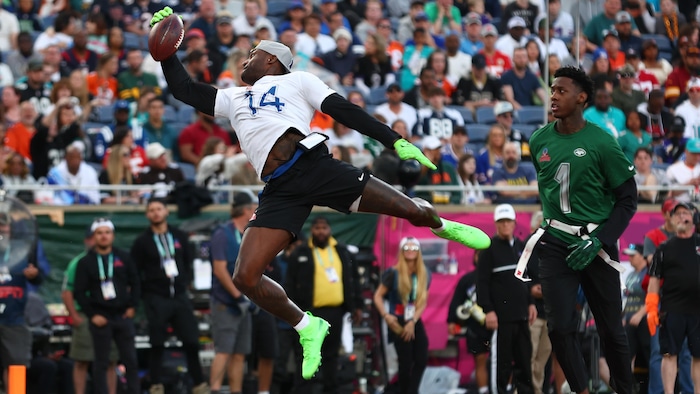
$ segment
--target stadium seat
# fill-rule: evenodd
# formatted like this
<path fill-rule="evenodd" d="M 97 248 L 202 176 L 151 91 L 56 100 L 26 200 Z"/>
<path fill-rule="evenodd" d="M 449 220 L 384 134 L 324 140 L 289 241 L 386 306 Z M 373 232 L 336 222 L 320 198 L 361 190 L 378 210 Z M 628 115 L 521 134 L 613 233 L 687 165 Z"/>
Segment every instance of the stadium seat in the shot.
<path fill-rule="evenodd" d="M 141 40 L 139 36 L 133 33 L 129 32 L 125 32 L 123 33 L 124 37 L 124 47 L 127 49 L 141 49 Z"/>
<path fill-rule="evenodd" d="M 269 1 L 267 4 L 267 17 L 271 16 L 275 17 L 284 18 L 286 14 L 290 4 L 288 1 L 277 0 L 273 1 Z"/>
<path fill-rule="evenodd" d="M 471 124 L 466 126 L 469 138 L 469 142 L 473 144 L 481 144 L 485 143 L 488 133 L 491 127 L 490 125 L 480 124 Z"/>
<path fill-rule="evenodd" d="M 87 123 L 83 123 L 82 127 L 83 131 L 89 135 L 94 134 L 99 132 L 99 130 L 106 126 L 102 123 L 90 122 L 85 122 Z"/>
<path fill-rule="evenodd" d="M 448 106 L 446 106 L 459 112 L 464 120 L 465 124 L 469 124 L 474 123 L 473 114 L 471 110 L 462 106 L 452 105 Z"/>
<path fill-rule="evenodd" d="M 673 53 L 673 46 L 669 38 L 663 35 L 649 34 L 644 34 L 641 36 L 642 40 L 652 39 L 656 42 L 659 52 L 664 52 Z"/>
<path fill-rule="evenodd" d="M 188 105 L 184 105 L 180 107 L 179 108 L 177 114 L 178 119 L 176 120 L 179 122 L 190 123 L 194 120 L 195 112 L 194 108 Z"/>
<path fill-rule="evenodd" d="M 41 24 L 45 30 L 46 29 L 47 29 L 54 26 L 54 23 L 56 19 L 57 15 L 58 14 L 52 14 L 54 15 L 49 15 L 41 18 Z"/>
<path fill-rule="evenodd" d="M 671 165 L 668 163 L 658 163 L 654 162 L 656 163 L 652 163 L 652 169 L 659 169 L 664 171 L 668 170 L 666 169 Z"/>
<path fill-rule="evenodd" d="M 163 120 L 168 123 L 177 122 L 179 119 L 177 111 L 174 107 L 169 105 L 165 105 L 164 107 L 164 111 Z"/>
<path fill-rule="evenodd" d="M 528 124 L 513 124 L 512 127 L 513 129 L 518 130 L 529 140 L 531 136 L 534 132 L 539 126 L 540 125 Z"/>
<path fill-rule="evenodd" d="M 494 107 L 479 107 L 475 113 L 475 117 L 476 123 L 483 125 L 490 125 L 496 123 L 496 118 L 494 114 Z"/>
<path fill-rule="evenodd" d="M 372 88 L 369 94 L 366 98 L 367 104 L 376 105 L 384 104 L 387 100 L 386 93 L 386 87 L 379 87 L 377 88 Z"/>
<path fill-rule="evenodd" d="M 169 123 L 169 125 L 172 129 L 177 134 L 179 135 L 182 130 L 183 129 L 187 127 L 190 123 L 178 122 L 171 122 L 173 123 Z"/>
<path fill-rule="evenodd" d="M 187 180 L 194 181 L 196 176 L 196 170 L 195 166 L 189 163 L 181 162 L 176 163 L 181 170 L 185 179 Z"/>
<path fill-rule="evenodd" d="M 523 107 L 515 112 L 515 117 L 514 121 L 518 123 L 525 124 L 533 124 L 538 125 L 543 123 L 545 114 L 544 108 L 540 106 L 527 106 Z"/>
<path fill-rule="evenodd" d="M 93 113 L 95 121 L 99 123 L 108 124 L 112 123 L 114 119 L 114 107 L 110 105 L 107 106 L 94 107 Z"/>
<path fill-rule="evenodd" d="M 377 105 L 367 104 L 365 108 L 365 110 L 368 114 L 373 115 L 376 111 Z"/>

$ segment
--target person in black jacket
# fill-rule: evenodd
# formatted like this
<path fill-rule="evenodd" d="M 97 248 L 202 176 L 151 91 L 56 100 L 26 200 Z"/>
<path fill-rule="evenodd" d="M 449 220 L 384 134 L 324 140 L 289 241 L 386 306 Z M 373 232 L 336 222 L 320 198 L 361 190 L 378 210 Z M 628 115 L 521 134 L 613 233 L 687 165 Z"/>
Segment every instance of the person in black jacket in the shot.
<path fill-rule="evenodd" d="M 362 301 L 358 285 L 359 279 L 348 247 L 339 243 L 331 234 L 331 227 L 326 217 L 318 216 L 311 222 L 311 237 L 307 243 L 299 246 L 289 258 L 288 268 L 284 286 L 290 299 L 304 310 L 310 310 L 314 316 L 321 317 L 330 323 L 330 332 L 322 346 L 322 356 L 323 362 L 320 368 L 323 391 L 332 393 L 337 391 L 336 374 L 343 322 L 343 317 L 346 312 L 354 313 L 353 320 L 360 321 Z M 319 382 L 299 380 L 296 386 L 296 392 L 311 392 L 311 386 L 318 386 Z M 297 349 L 297 354 L 301 354 L 301 349 Z"/>
<path fill-rule="evenodd" d="M 134 338 L 135 334 L 133 319 L 140 295 L 140 283 L 137 269 L 127 251 L 113 247 L 114 235 L 114 225 L 109 219 L 96 219 L 91 226 L 95 242 L 94 249 L 90 251 L 78 262 L 74 286 L 74 297 L 90 321 L 90 327 L 95 355 L 93 363 L 94 394 L 108 394 L 106 374 L 109 363 L 109 356 L 112 339 L 119 350 L 120 359 L 126 368 L 126 374 L 128 393 L 135 394 L 140 393 L 140 386 Z"/>
<path fill-rule="evenodd" d="M 496 207 L 494 214 L 497 233 L 492 239 L 491 246 L 480 253 L 478 266 L 477 301 L 486 314 L 486 329 L 495 330 L 491 341 L 492 369 L 496 371 L 495 387 L 491 387 L 491 392 L 501 394 L 506 393 L 512 373 L 513 383 L 519 394 L 533 394 L 531 367 L 532 348 L 528 323 L 532 324 L 538 315 L 527 284 L 514 277 L 516 264 L 525 246 L 521 240 L 514 236 L 516 214 L 511 204 L 501 204 Z M 494 379 L 490 379 L 493 385 Z"/>
<path fill-rule="evenodd" d="M 164 200 L 150 199 L 146 207 L 146 216 L 150 224 L 149 228 L 135 239 L 131 248 L 131 256 L 140 273 L 141 285 L 145 311 L 149 324 L 150 354 L 149 369 L 151 385 L 150 394 L 164 393 L 164 387 L 161 380 L 161 368 L 168 325 L 172 326 L 175 334 L 182 341 L 187 360 L 188 370 L 193 382 L 195 393 L 208 392 L 208 386 L 203 377 L 199 356 L 199 333 L 198 326 L 187 291 L 188 286 L 192 279 L 192 253 L 189 247 L 188 236 L 182 231 L 167 224 L 168 210 Z"/>

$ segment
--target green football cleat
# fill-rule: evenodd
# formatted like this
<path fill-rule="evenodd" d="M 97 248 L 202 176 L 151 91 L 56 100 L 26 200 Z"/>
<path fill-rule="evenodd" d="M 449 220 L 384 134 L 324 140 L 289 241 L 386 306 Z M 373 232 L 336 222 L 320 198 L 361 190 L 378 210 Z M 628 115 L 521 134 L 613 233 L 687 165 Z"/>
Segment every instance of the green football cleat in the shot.
<path fill-rule="evenodd" d="M 439 232 L 432 230 L 434 234 L 442 238 L 458 242 L 468 247 L 479 250 L 488 248 L 491 243 L 490 237 L 481 230 L 475 227 L 460 223 L 443 219 L 442 220 L 445 229 Z"/>
<path fill-rule="evenodd" d="M 306 312 L 310 319 L 309 323 L 304 329 L 299 332 L 300 340 L 303 350 L 302 377 L 307 380 L 311 379 L 317 371 L 321 363 L 321 350 L 324 339 L 328 335 L 330 326 L 328 322 L 318 317 L 313 316 L 310 312 Z"/>

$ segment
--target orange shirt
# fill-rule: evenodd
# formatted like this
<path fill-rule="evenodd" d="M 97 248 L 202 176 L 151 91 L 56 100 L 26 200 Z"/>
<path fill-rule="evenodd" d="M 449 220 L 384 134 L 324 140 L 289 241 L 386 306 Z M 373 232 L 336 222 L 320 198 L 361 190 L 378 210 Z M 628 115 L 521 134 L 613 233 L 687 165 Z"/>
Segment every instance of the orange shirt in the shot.
<path fill-rule="evenodd" d="M 613 60 L 613 56 L 609 56 L 609 58 L 610 68 L 615 71 L 619 70 L 622 67 L 626 64 L 626 60 L 625 53 L 621 51 L 618 51 L 615 58 Z"/>
<path fill-rule="evenodd" d="M 117 96 L 117 89 L 118 83 L 116 78 L 112 76 L 107 78 L 103 78 L 98 75 L 97 72 L 90 72 L 87 77 L 87 85 L 89 93 L 96 98 L 104 99 L 112 102 Z"/>
<path fill-rule="evenodd" d="M 5 137 L 5 145 L 21 155 L 26 159 L 31 160 L 30 147 L 30 143 L 35 131 L 34 129 L 28 129 L 23 123 L 18 122 L 7 129 Z"/>

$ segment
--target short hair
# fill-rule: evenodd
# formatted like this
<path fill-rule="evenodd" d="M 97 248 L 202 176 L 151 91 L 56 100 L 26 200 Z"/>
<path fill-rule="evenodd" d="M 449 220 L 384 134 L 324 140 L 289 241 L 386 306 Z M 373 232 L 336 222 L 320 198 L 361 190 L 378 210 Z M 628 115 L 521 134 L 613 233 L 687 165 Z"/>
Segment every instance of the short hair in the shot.
<path fill-rule="evenodd" d="M 583 69 L 577 67 L 571 66 L 565 66 L 557 70 L 554 75 L 555 78 L 564 77 L 571 79 L 583 92 L 587 94 L 587 99 L 586 104 L 587 104 L 593 101 L 594 85 L 593 80 L 587 75 Z"/>
<path fill-rule="evenodd" d="M 157 96 L 148 101 L 148 106 L 149 106 L 153 103 L 157 101 L 159 101 L 165 105 L 165 103 L 164 99 L 158 96 Z"/>
<path fill-rule="evenodd" d="M 647 154 L 651 157 L 653 157 L 653 153 L 651 149 L 647 147 L 643 146 L 637 148 L 634 154 L 634 158 L 637 158 L 638 154 L 642 152 L 648 153 Z"/>
<path fill-rule="evenodd" d="M 328 219 L 324 216 L 321 215 L 317 216 L 311 221 L 311 226 L 313 226 L 319 223 L 323 222 L 328 225 L 330 225 L 330 223 Z"/>
<path fill-rule="evenodd" d="M 664 93 L 662 90 L 658 89 L 653 89 L 655 90 L 650 91 L 649 96 L 649 100 L 653 99 L 664 98 Z"/>
<path fill-rule="evenodd" d="M 153 203 L 159 203 L 166 207 L 167 207 L 167 203 L 165 199 L 157 197 L 150 197 L 147 202 L 146 207 L 150 206 Z"/>
<path fill-rule="evenodd" d="M 195 62 L 199 61 L 206 56 L 206 52 L 196 49 L 194 50 L 193 50 L 185 57 L 184 62 L 187 63 Z"/>

